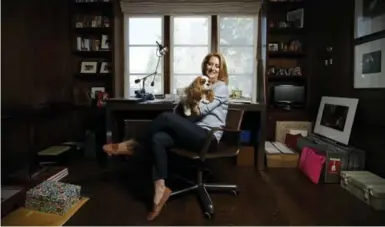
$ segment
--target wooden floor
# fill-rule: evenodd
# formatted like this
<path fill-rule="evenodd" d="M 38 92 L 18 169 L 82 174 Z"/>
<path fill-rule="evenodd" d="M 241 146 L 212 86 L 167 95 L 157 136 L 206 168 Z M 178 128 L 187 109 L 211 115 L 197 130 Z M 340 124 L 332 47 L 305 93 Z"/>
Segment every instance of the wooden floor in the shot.
<path fill-rule="evenodd" d="M 294 169 L 270 169 L 261 173 L 257 171 L 252 167 L 237 167 L 228 161 L 220 160 L 211 163 L 210 167 L 215 172 L 212 178 L 215 182 L 230 183 L 235 183 L 239 185 L 241 193 L 238 197 L 231 194 L 212 194 L 212 199 L 215 207 L 216 215 L 212 220 L 205 219 L 201 210 L 199 202 L 194 194 L 185 195 L 171 199 L 161 214 L 154 222 L 145 221 L 148 207 L 144 201 L 151 201 L 152 188 L 146 165 L 137 165 L 132 161 L 120 163 L 127 167 L 125 171 L 110 173 L 99 174 L 100 169 L 95 162 L 87 161 L 82 161 L 71 165 L 68 181 L 83 186 L 83 194 L 90 197 L 88 203 L 65 224 L 68 225 L 102 225 L 106 226 L 123 225 L 385 225 L 385 212 L 378 212 L 363 203 L 337 185 L 324 184 L 314 185 Z"/>

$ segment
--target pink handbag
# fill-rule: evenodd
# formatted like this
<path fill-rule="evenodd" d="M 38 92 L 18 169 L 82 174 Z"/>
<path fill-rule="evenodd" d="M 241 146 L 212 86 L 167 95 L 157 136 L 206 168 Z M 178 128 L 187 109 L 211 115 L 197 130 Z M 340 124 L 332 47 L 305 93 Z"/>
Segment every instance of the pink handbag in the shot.
<path fill-rule="evenodd" d="M 301 154 L 299 163 L 298 167 L 314 184 L 318 184 L 323 166 L 326 160 L 325 156 L 316 153 L 313 149 L 308 147 L 304 147 Z"/>

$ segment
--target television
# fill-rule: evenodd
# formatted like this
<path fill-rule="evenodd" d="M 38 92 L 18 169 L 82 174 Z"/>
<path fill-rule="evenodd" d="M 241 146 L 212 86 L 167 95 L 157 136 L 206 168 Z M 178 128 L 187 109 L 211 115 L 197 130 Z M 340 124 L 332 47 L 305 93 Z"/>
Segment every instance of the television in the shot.
<path fill-rule="evenodd" d="M 359 99 L 354 98 L 332 97 L 323 96 L 321 100 L 318 112 L 316 121 L 314 127 L 314 133 L 345 145 L 348 145 L 350 137 L 352 127 Z"/>
<path fill-rule="evenodd" d="M 297 85 L 283 84 L 285 85 L 280 84 L 282 85 L 276 85 L 273 87 L 273 91 L 272 95 L 273 97 L 272 101 L 275 106 L 283 106 L 288 108 L 293 107 L 300 107 L 304 106 L 305 102 L 305 87 L 303 86 Z"/>

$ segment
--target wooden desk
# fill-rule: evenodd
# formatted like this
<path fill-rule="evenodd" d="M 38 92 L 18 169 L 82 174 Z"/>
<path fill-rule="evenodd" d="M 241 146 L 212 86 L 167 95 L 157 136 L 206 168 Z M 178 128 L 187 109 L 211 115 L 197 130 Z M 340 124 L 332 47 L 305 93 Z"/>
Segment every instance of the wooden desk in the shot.
<path fill-rule="evenodd" d="M 106 108 L 106 130 L 107 142 L 118 142 L 122 140 L 122 138 L 119 132 L 119 124 L 123 125 L 122 120 L 121 122 L 120 117 L 140 119 L 152 119 L 161 112 L 168 111 L 172 111 L 176 104 L 151 102 L 147 103 L 134 103 L 126 99 L 114 99 L 107 100 L 105 108 Z M 258 144 L 255 140 L 254 143 L 257 153 L 257 165 L 259 170 L 263 170 L 265 167 L 264 148 L 266 133 L 266 104 L 230 104 L 230 108 L 240 108 L 245 110 L 244 126 L 252 129 L 252 138 L 258 137 Z M 247 117 L 250 120 L 251 124 L 246 122 Z M 257 126 L 259 123 L 259 136 L 258 133 Z M 259 116 L 259 120 L 255 118 Z"/>

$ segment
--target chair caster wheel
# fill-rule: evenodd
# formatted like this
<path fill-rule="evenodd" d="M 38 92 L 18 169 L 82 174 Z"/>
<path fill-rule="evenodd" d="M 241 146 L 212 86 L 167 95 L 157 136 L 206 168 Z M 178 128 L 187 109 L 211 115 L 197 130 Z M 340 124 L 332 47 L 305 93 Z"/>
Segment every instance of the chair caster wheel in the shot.
<path fill-rule="evenodd" d="M 240 192 L 237 190 L 232 190 L 232 192 L 234 196 L 238 196 Z"/>
<path fill-rule="evenodd" d="M 205 217 L 205 218 L 210 219 L 208 220 L 212 219 L 212 215 L 210 213 L 206 212 L 204 213 Z"/>

